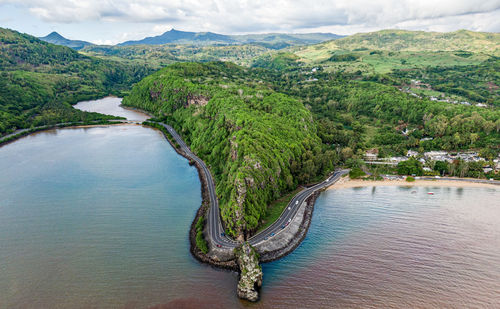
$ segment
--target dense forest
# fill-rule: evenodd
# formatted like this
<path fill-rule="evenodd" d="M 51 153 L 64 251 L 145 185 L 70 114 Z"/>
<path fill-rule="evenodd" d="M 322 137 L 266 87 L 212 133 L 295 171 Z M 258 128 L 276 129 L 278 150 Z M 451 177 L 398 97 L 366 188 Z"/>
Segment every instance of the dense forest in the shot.
<path fill-rule="evenodd" d="M 194 152 L 198 154 L 210 167 L 216 180 L 216 188 L 220 203 L 222 217 L 229 235 L 238 236 L 253 232 L 266 212 L 267 206 L 285 192 L 295 189 L 299 183 L 306 183 L 331 170 L 337 162 L 337 154 L 321 143 L 312 115 L 298 100 L 271 90 L 268 85 L 256 79 L 249 78 L 249 70 L 229 63 L 210 63 L 206 64 L 186 63 L 172 65 L 153 74 L 137 84 L 123 102 L 127 106 L 137 107 L 154 113 L 158 118 L 171 124 L 181 133 Z"/>
<path fill-rule="evenodd" d="M 0 135 L 6 134 L 20 128 L 25 128 L 71 121 L 86 121 L 110 118 L 99 114 L 82 112 L 74 109 L 70 105 L 82 100 L 96 98 L 111 94 L 119 95 L 128 90 L 132 85 L 153 71 L 149 68 L 142 66 L 125 65 L 115 61 L 94 58 L 83 55 L 67 47 L 50 44 L 29 35 L 19 33 L 11 30 L 0 28 Z"/>

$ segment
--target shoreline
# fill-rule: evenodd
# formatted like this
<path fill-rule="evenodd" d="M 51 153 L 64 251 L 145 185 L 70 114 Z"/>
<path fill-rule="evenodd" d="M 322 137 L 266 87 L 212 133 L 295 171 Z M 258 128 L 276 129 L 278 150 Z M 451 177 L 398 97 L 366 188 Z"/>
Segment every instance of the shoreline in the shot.
<path fill-rule="evenodd" d="M 330 190 L 361 187 L 378 186 L 394 186 L 417 187 L 472 187 L 495 188 L 500 189 L 500 180 L 498 184 L 474 182 L 478 179 L 458 178 L 456 180 L 440 179 L 418 179 L 413 182 L 408 182 L 404 180 L 373 180 L 351 179 L 348 176 L 341 179 L 336 183 L 326 189 L 326 190 Z"/>

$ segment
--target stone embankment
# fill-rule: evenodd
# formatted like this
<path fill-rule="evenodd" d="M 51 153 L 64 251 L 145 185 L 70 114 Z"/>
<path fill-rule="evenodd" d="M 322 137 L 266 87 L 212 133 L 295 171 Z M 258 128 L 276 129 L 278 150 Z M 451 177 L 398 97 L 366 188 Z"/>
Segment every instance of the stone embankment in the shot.
<path fill-rule="evenodd" d="M 314 206 L 316 199 L 319 194 L 318 190 L 309 197 L 306 200 L 300 207 L 295 216 L 287 227 L 273 237 L 265 241 L 259 243 L 254 246 L 260 256 L 260 260 L 262 263 L 269 262 L 279 259 L 287 255 L 297 248 L 305 237 L 311 222 Z"/>

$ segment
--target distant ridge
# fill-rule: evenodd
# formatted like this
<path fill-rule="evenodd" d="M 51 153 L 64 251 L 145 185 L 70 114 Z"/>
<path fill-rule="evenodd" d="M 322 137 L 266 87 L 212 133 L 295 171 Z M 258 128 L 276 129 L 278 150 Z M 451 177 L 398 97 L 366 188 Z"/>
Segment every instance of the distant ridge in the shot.
<path fill-rule="evenodd" d="M 39 39 L 49 43 L 66 46 L 76 50 L 80 50 L 86 46 L 93 45 L 92 43 L 84 41 L 67 39 L 58 33 L 57 32 L 53 32 L 44 37 L 40 37 Z"/>
<path fill-rule="evenodd" d="M 181 44 L 204 45 L 211 45 L 248 44 L 250 43 L 262 45 L 269 48 L 273 48 L 277 49 L 295 45 L 313 44 L 335 39 L 341 38 L 342 36 L 330 33 L 287 34 L 276 33 L 262 34 L 234 35 L 226 35 L 209 32 L 189 32 L 172 29 L 158 36 L 148 37 L 142 40 L 128 41 L 118 44 L 118 46 L 143 45 Z"/>
<path fill-rule="evenodd" d="M 234 43 L 232 39 L 228 36 L 214 33 L 210 32 L 188 32 L 172 29 L 160 35 L 152 37 L 146 37 L 145 39 L 133 41 L 128 41 L 118 44 L 118 46 L 139 45 L 158 45 L 172 43 L 184 44 L 187 43 L 206 43 L 208 42 L 212 44 L 216 43 L 229 44 Z"/>
<path fill-rule="evenodd" d="M 437 32 L 415 31 L 389 29 L 366 33 L 359 33 L 337 40 L 328 42 L 324 42 L 314 46 L 306 47 L 313 53 L 317 54 L 322 50 L 328 51 L 339 50 L 348 50 L 352 51 L 361 49 L 395 51 L 451 51 L 460 50 L 474 52 L 482 52 L 497 56 L 500 55 L 500 33 L 477 32 L 466 30 L 461 30 L 450 32 Z"/>

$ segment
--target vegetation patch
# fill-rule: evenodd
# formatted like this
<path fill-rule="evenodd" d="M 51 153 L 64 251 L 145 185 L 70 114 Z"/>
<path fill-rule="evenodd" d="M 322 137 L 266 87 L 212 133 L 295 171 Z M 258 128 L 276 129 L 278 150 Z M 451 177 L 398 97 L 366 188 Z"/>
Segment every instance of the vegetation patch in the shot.
<path fill-rule="evenodd" d="M 205 239 L 204 240 L 203 232 L 204 228 L 205 220 L 203 216 L 200 216 L 197 222 L 195 227 L 196 229 L 196 245 L 205 255 L 208 251 L 208 245 Z"/>
<path fill-rule="evenodd" d="M 357 179 L 362 177 L 366 175 L 366 174 L 362 169 L 358 167 L 353 167 L 349 172 L 349 177 L 352 179 Z"/>

